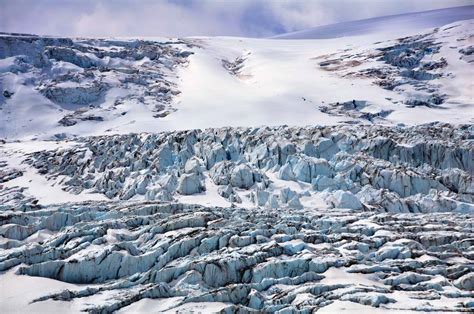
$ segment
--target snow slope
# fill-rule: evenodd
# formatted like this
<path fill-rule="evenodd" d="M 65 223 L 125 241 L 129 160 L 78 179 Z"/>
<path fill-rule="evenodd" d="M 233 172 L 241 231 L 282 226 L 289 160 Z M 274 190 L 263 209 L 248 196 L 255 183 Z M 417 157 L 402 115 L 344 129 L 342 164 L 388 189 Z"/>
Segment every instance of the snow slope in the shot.
<path fill-rule="evenodd" d="M 194 128 L 233 126 L 287 125 L 331 125 L 343 122 L 395 124 L 404 123 L 409 125 L 437 121 L 456 123 L 473 123 L 473 87 L 472 38 L 473 20 L 464 20 L 473 11 L 471 6 L 362 21 L 363 28 L 378 29 L 376 33 L 358 32 L 345 37 L 325 39 L 291 40 L 233 38 L 190 38 L 183 41 L 158 39 L 136 40 L 104 40 L 37 38 L 5 35 L 1 37 L 0 62 L 0 89 L 13 95 L 0 98 L 0 137 L 6 139 L 58 138 L 85 135 L 167 131 Z M 364 105 L 349 114 L 343 113 L 337 105 L 354 100 Z M 327 37 L 339 36 L 327 30 Z M 34 48 L 24 41 L 36 42 Z M 370 119 L 364 118 L 364 113 L 371 113 Z M 387 26 L 379 29 L 380 22 Z M 158 56 L 151 52 L 159 50 Z M 335 27 L 349 27 L 344 24 Z"/>
<path fill-rule="evenodd" d="M 399 36 L 403 33 L 415 33 L 423 29 L 439 27 L 453 22 L 472 19 L 474 16 L 474 5 L 469 6 L 464 6 L 411 13 L 388 16 L 378 17 L 362 20 L 350 21 L 341 23 L 326 25 L 294 32 L 277 35 L 272 38 L 289 39 L 325 39 L 343 37 L 347 37 L 377 33 L 394 34 Z"/>

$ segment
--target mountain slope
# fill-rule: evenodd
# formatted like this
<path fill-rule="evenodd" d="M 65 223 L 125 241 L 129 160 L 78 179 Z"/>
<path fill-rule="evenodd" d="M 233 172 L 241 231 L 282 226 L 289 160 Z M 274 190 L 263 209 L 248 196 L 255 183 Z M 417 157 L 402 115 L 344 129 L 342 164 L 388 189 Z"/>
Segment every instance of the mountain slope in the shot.
<path fill-rule="evenodd" d="M 183 40 L 150 39 L 144 40 L 76 39 L 7 35 L 0 36 L 0 88 L 0 137 L 7 139 L 55 138 L 135 132 L 150 132 L 209 127 L 277 125 L 329 125 L 345 122 L 356 123 L 413 124 L 441 121 L 456 123 L 472 123 L 473 98 L 472 74 L 473 20 L 455 22 L 435 29 L 410 28 L 411 36 L 404 38 L 407 32 L 391 26 L 388 33 L 338 38 L 295 41 L 289 40 L 232 38 L 191 38 Z M 438 18 L 444 12 L 449 18 L 440 18 L 438 23 L 456 18 L 465 18 L 471 7 L 467 7 L 457 15 L 448 10 L 408 15 L 402 17 L 419 20 L 434 15 Z M 376 24 L 393 18 L 377 18 Z"/>
<path fill-rule="evenodd" d="M 322 39 L 357 36 L 378 33 L 398 34 L 400 36 L 404 33 L 414 33 L 425 29 L 438 27 L 458 21 L 467 20 L 474 18 L 474 5 L 469 6 L 464 6 L 434 10 L 379 17 L 321 26 L 305 30 L 282 34 L 274 36 L 273 38 L 286 39 Z"/>

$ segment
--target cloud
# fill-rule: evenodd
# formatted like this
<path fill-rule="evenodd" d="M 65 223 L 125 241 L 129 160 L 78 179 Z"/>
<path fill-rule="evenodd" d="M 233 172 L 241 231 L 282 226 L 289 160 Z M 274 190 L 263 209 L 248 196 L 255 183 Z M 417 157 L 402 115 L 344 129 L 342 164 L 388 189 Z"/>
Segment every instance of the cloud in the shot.
<path fill-rule="evenodd" d="M 92 36 L 96 37 L 109 36 L 214 36 L 218 35 L 260 37 L 283 33 L 336 22 L 445 7 L 473 4 L 473 0 L 420 0 L 416 1 L 406 0 L 260 0 L 140 0 L 0 0 L 0 31 L 45 34 L 65 36 Z"/>
<path fill-rule="evenodd" d="M 322 2 L 300 1 L 276 1 L 268 4 L 272 10 L 273 14 L 285 30 L 288 32 L 331 23 L 337 21 L 334 16 L 333 7 Z"/>
<path fill-rule="evenodd" d="M 191 8 L 172 3 L 160 2 L 151 2 L 144 5 L 137 5 L 131 6 L 126 1 L 110 2 L 101 1 L 96 6 L 94 11 L 90 14 L 82 15 L 78 21 L 74 26 L 74 33 L 96 36 L 139 36 L 174 35 L 185 36 L 201 34 L 217 35 L 221 25 L 218 19 L 212 18 L 212 13 L 202 10 L 196 15 Z M 238 32 L 238 28 L 228 24 L 227 31 L 234 34 Z M 98 27 L 99 21 L 105 21 L 100 23 L 100 27 Z"/>

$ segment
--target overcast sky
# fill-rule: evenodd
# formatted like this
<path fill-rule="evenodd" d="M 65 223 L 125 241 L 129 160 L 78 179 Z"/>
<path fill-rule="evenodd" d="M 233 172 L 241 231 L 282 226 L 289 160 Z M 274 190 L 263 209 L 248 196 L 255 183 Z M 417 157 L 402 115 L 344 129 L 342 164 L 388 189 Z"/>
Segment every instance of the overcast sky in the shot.
<path fill-rule="evenodd" d="M 474 0 L 295 0 L 291 1 L 287 0 L 0 0 L 0 31 L 68 36 L 205 36 L 226 35 L 231 36 L 264 37 L 342 21 L 354 20 L 379 16 L 474 4 Z"/>

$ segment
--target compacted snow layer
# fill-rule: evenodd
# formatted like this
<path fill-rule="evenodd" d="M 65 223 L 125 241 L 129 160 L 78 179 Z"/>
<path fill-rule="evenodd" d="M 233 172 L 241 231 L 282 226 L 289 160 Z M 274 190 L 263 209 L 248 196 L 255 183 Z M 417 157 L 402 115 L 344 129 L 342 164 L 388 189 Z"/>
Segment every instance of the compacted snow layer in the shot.
<path fill-rule="evenodd" d="M 404 311 L 471 312 L 474 286 L 473 257 L 474 150 L 472 126 L 439 124 L 411 127 L 358 126 L 229 128 L 79 138 L 74 142 L 4 143 L 1 148 L 4 158 L 0 159 L 0 211 L 0 283 L 6 292 L 0 299 L 6 309 L 28 311 L 47 309 L 97 312 L 183 311 L 257 311 L 261 312 L 331 310 L 355 307 Z M 71 196 L 70 202 L 62 194 L 56 205 L 43 195 L 56 188 Z M 20 291 L 39 285 L 47 287 L 44 291 L 27 294 L 27 301 Z M 28 185 L 39 180 L 32 173 L 42 178 L 43 189 Z M 72 202 L 80 196 L 89 201 Z"/>

